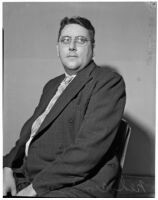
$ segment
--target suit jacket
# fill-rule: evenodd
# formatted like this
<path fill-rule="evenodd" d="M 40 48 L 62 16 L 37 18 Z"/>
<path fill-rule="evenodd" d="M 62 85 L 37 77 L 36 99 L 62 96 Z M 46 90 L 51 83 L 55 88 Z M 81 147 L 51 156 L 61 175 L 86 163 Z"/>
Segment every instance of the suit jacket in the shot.
<path fill-rule="evenodd" d="M 10 167 L 14 169 L 23 166 L 29 177 L 30 181 L 39 196 L 43 196 L 51 191 L 61 190 L 65 188 L 75 187 L 79 189 L 90 189 L 97 192 L 98 188 L 106 190 L 116 177 L 119 169 L 119 162 L 115 153 L 115 148 L 111 148 L 114 139 L 121 119 L 123 114 L 125 103 L 125 85 L 121 76 L 109 69 L 98 67 L 92 60 L 85 68 L 81 70 L 61 95 L 45 119 L 31 143 L 29 148 L 28 155 L 24 162 L 25 149 L 25 145 L 30 136 L 32 124 L 39 115 L 43 113 L 48 104 L 55 93 L 61 81 L 64 79 L 65 75 L 59 76 L 49 81 L 44 88 L 39 103 L 32 116 L 24 125 L 21 131 L 19 140 L 16 143 L 15 147 L 11 150 L 9 154 L 4 157 L 4 166 Z"/>

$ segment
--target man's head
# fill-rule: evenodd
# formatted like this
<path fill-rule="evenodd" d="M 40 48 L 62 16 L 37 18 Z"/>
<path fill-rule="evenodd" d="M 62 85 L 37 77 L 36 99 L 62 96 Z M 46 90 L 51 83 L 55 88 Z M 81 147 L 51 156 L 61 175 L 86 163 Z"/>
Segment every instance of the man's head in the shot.
<path fill-rule="evenodd" d="M 73 74 L 79 71 L 85 67 L 92 59 L 93 55 L 93 51 L 95 40 L 94 38 L 95 34 L 95 30 L 91 23 L 88 19 L 80 17 L 75 17 L 69 18 L 65 17 L 61 22 L 58 37 L 58 44 L 57 46 L 58 54 L 64 67 L 66 72 L 70 74 Z"/>

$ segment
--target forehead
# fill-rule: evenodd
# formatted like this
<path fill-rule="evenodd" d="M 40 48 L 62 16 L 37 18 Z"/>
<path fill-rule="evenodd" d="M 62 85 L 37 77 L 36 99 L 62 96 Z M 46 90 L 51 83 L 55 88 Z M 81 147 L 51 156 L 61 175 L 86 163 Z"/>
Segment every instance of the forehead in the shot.
<path fill-rule="evenodd" d="M 61 33 L 61 36 L 66 36 L 64 35 L 71 36 L 82 36 L 89 37 L 89 31 L 87 29 L 80 25 L 76 24 L 70 24 L 66 25 L 63 29 Z"/>

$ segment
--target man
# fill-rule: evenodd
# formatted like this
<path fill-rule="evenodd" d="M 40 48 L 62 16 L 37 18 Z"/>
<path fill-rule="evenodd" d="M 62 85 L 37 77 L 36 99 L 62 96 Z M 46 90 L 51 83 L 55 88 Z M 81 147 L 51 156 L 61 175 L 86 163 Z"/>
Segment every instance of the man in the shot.
<path fill-rule="evenodd" d="M 57 51 L 66 73 L 49 81 L 44 88 L 40 101 L 32 116 L 24 125 L 20 133 L 20 137 L 15 146 L 4 158 L 4 168 L 3 172 L 4 178 L 4 197 L 9 193 L 13 196 L 63 197 L 111 197 L 112 193 L 112 187 L 114 184 L 120 168 L 118 159 L 115 150 L 111 147 L 117 132 L 119 124 L 123 114 L 125 103 L 125 86 L 122 77 L 108 69 L 97 67 L 93 60 L 93 53 L 95 41 L 95 30 L 89 20 L 81 17 L 75 17 L 69 18 L 65 17 L 61 22 L 58 38 Z"/>

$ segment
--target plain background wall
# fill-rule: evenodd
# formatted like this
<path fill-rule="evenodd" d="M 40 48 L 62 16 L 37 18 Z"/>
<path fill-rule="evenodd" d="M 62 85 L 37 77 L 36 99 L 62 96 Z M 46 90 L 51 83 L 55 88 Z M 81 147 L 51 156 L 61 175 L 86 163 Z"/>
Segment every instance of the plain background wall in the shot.
<path fill-rule="evenodd" d="M 98 65 L 111 67 L 123 75 L 126 83 L 127 101 L 125 111 L 125 117 L 129 122 L 132 128 L 132 132 L 126 158 L 124 169 L 124 173 L 147 174 L 154 175 L 154 146 L 155 124 L 155 93 L 156 65 L 155 61 L 156 28 L 156 4 L 147 2 L 132 2 L 114 3 L 102 2 L 98 3 L 94 2 L 68 2 L 30 3 L 25 2 L 21 3 L 13 3 L 3 3 L 4 52 L 3 87 L 3 111 L 4 155 L 8 152 L 15 143 L 19 135 L 21 128 L 24 123 L 32 114 L 39 100 L 43 87 L 48 80 L 62 73 L 63 69 L 57 56 L 56 51 L 56 43 L 60 20 L 64 17 L 77 15 L 89 18 L 96 29 L 95 61 Z"/>

